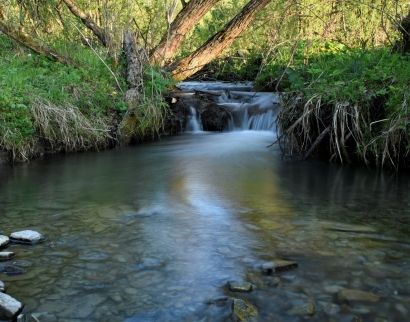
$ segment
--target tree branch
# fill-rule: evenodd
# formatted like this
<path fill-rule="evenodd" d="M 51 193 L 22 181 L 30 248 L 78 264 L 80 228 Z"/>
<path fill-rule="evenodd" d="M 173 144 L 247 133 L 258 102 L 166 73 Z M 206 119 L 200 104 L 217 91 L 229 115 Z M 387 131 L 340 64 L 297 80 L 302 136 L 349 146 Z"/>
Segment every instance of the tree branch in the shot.
<path fill-rule="evenodd" d="M 85 26 L 93 32 L 105 47 L 107 47 L 109 43 L 109 36 L 101 27 L 97 25 L 95 21 L 85 13 L 79 8 L 70 0 L 62 0 L 67 6 L 72 13 L 77 17 L 81 19 Z"/>

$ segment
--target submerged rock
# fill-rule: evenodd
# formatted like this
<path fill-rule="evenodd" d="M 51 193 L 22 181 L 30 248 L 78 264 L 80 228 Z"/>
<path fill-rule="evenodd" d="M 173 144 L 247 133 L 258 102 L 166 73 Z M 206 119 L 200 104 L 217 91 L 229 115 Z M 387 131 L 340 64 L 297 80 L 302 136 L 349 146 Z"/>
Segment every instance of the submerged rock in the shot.
<path fill-rule="evenodd" d="M 6 261 L 12 259 L 15 255 L 15 253 L 13 252 L 0 252 L 0 261 Z"/>
<path fill-rule="evenodd" d="M 269 262 L 262 264 L 261 267 L 262 272 L 268 275 L 270 275 L 274 273 L 279 272 L 285 271 L 296 268 L 299 266 L 296 262 L 288 260 L 278 258 L 274 258 L 276 259 L 273 259 Z"/>
<path fill-rule="evenodd" d="M 5 282 L 0 281 L 0 292 L 5 293 L 6 291 L 6 287 L 4 283 Z"/>
<path fill-rule="evenodd" d="M 298 306 L 294 307 L 286 312 L 290 315 L 314 315 L 315 313 L 315 304 L 312 302 L 311 302 Z"/>
<path fill-rule="evenodd" d="M 5 266 L 4 265 L 0 265 L 0 272 L 4 272 L 9 276 L 24 274 L 26 271 L 23 269 L 16 266 L 9 265 Z"/>
<path fill-rule="evenodd" d="M 231 299 L 230 297 L 224 296 L 220 296 L 215 298 L 210 301 L 209 300 L 209 304 L 213 304 L 218 307 L 222 307 L 228 304 L 228 303 Z"/>
<path fill-rule="evenodd" d="M 339 300 L 342 301 L 353 301 L 372 302 L 377 302 L 381 299 L 378 295 L 368 292 L 360 290 L 342 289 L 343 290 L 339 290 L 338 295 Z"/>
<path fill-rule="evenodd" d="M 10 243 L 10 241 L 9 237 L 2 235 L 0 235 L 0 248 L 5 247 Z"/>
<path fill-rule="evenodd" d="M 253 291 L 254 287 L 254 285 L 248 282 L 234 281 L 229 281 L 228 284 L 229 289 L 234 292 L 249 292 Z"/>
<path fill-rule="evenodd" d="M 4 293 L 0 293 L 0 320 L 4 320 L 9 321 L 15 319 L 17 315 L 21 312 L 24 306 L 23 304 L 12 297 Z"/>
<path fill-rule="evenodd" d="M 250 322 L 255 321 L 256 317 L 258 313 L 257 309 L 252 305 L 241 299 L 233 299 L 232 304 L 232 308 L 231 306 L 232 311 L 231 315 L 226 319 L 225 318 L 225 322 Z"/>
<path fill-rule="evenodd" d="M 39 233 L 35 231 L 31 230 L 25 230 L 23 231 L 15 232 L 10 235 L 10 239 L 14 242 L 24 243 L 29 244 L 33 244 L 42 243 L 45 239 L 45 237 Z"/>

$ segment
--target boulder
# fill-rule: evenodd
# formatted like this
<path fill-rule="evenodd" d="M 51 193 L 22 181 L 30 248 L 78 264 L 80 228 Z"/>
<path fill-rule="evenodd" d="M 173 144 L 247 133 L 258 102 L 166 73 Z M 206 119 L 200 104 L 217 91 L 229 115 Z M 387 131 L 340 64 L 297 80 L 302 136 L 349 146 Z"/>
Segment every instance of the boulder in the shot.
<path fill-rule="evenodd" d="M 4 293 L 0 293 L 0 320 L 4 320 L 9 321 L 15 319 L 18 315 L 23 309 L 24 305 L 23 304 L 12 297 Z"/>
<path fill-rule="evenodd" d="M 2 235 L 0 235 L 0 248 L 5 247 L 10 243 L 10 241 L 9 237 Z"/>
<path fill-rule="evenodd" d="M 39 233 L 35 231 L 31 230 L 25 230 L 23 231 L 15 232 L 10 235 L 10 240 L 14 242 L 30 244 L 34 244 L 41 243 L 45 240 L 45 237 Z"/>
<path fill-rule="evenodd" d="M 15 253 L 13 252 L 0 252 L 0 261 L 6 261 L 12 259 L 15 255 Z"/>
<path fill-rule="evenodd" d="M 341 301 L 352 301 L 371 302 L 377 302 L 381 299 L 378 295 L 368 292 L 360 290 L 344 289 L 338 291 L 338 299 Z"/>

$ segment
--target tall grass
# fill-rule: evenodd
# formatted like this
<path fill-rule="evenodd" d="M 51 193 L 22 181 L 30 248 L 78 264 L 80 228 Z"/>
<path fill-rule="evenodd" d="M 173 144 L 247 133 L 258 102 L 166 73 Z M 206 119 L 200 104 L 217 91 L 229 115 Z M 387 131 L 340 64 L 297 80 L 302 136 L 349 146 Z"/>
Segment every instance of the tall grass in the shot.
<path fill-rule="evenodd" d="M 112 76 L 99 59 L 82 48 L 75 48 L 82 60 L 78 60 L 78 65 L 73 67 L 63 65 L 50 61 L 45 57 L 37 55 L 18 46 L 5 37 L 0 35 L 0 45 L 3 49 L 0 54 L 0 149 L 9 152 L 10 161 L 17 161 L 26 160 L 43 151 L 44 147 L 52 151 L 68 151 L 93 148 L 102 148 L 111 142 L 117 117 L 125 111 L 126 107 L 119 96 Z M 80 149 L 81 141 L 83 145 Z"/>
<path fill-rule="evenodd" d="M 287 67 L 274 65 L 270 68 L 281 72 L 276 74 L 282 75 L 280 86 L 284 92 L 283 96 L 284 106 L 278 117 L 278 122 L 281 133 L 280 141 L 288 156 L 305 155 L 324 131 L 329 128 L 329 133 L 316 150 L 317 154 L 344 163 L 360 159 L 369 165 L 374 165 L 397 168 L 404 163 L 407 167 L 410 161 L 409 156 L 410 147 L 409 80 L 410 67 L 408 57 L 392 53 L 388 47 L 368 49 L 350 49 L 336 43 L 318 44 L 317 54 L 310 57 L 310 64 L 295 63 Z M 259 86 L 263 86 L 265 81 L 273 76 L 270 72 L 261 75 L 258 81 Z M 271 83 L 276 85 L 280 77 L 276 77 Z"/>

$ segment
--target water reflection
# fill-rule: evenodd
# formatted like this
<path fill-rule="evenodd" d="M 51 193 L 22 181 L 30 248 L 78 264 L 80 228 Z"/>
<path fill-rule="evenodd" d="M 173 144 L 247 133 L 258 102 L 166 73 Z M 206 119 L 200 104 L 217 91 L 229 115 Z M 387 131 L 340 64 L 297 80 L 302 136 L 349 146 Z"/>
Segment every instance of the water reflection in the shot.
<path fill-rule="evenodd" d="M 387 317 L 389 321 L 404 321 L 408 313 L 410 267 L 407 259 L 410 253 L 408 203 L 409 183 L 407 176 L 385 176 L 363 169 L 354 169 L 315 162 L 286 163 L 281 161 L 280 150 L 264 148 L 274 140 L 274 133 L 246 131 L 233 133 L 186 135 L 165 139 L 159 142 L 105 152 L 51 157 L 27 165 L 0 169 L 0 228 L 7 234 L 20 229 L 35 229 L 47 236 L 46 243 L 32 247 L 12 245 L 9 249 L 17 253 L 16 261 L 25 261 L 26 274 L 12 277 L 0 276 L 8 285 L 8 293 L 27 304 L 29 313 L 38 313 L 40 321 L 67 321 L 72 318 L 81 321 L 222 321 L 230 308 L 207 304 L 214 298 L 225 295 L 247 299 L 259 309 L 259 321 L 297 321 L 302 318 L 291 314 L 293 308 L 309 302 L 315 302 L 316 312 L 310 319 L 317 321 L 351 321 L 354 315 L 370 321 Z M 274 257 L 288 258 L 299 262 L 299 269 L 272 276 L 263 275 L 258 266 Z M 341 288 L 364 290 L 381 296 L 378 303 L 347 303 L 337 297 Z M 242 280 L 252 282 L 257 288 L 251 294 L 235 294 L 226 287 L 227 280 Z"/>

